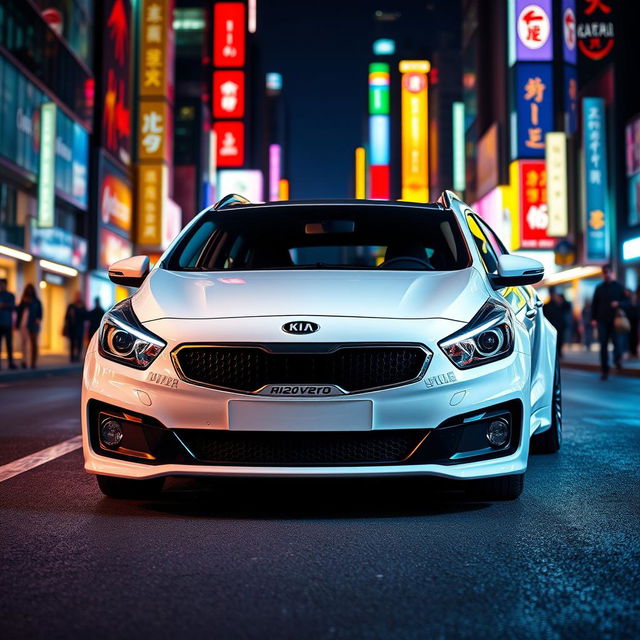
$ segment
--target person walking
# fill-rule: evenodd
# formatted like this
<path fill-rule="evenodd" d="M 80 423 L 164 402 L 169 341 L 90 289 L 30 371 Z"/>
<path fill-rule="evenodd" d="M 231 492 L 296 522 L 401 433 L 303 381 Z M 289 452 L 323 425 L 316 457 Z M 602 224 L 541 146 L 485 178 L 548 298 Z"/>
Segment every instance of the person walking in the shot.
<path fill-rule="evenodd" d="M 40 331 L 43 314 L 42 313 L 42 305 L 36 294 L 35 287 L 31 284 L 26 284 L 22 297 L 17 309 L 16 327 L 20 332 L 23 357 L 23 368 L 27 368 L 29 361 L 32 369 L 36 369 L 38 357 L 38 336 Z M 30 351 L 30 359 L 27 358 Z"/>
<path fill-rule="evenodd" d="M 65 316 L 64 330 L 63 333 L 69 339 L 70 355 L 70 362 L 76 362 L 80 361 L 83 349 L 83 345 L 87 315 L 87 311 L 82 299 L 81 293 L 77 291 L 74 296 L 74 300 L 67 308 Z"/>
<path fill-rule="evenodd" d="M 94 308 L 88 312 L 89 330 L 89 340 L 94 335 L 99 328 L 103 316 L 105 312 L 101 305 L 100 298 L 95 296 L 94 303 Z"/>
<path fill-rule="evenodd" d="M 630 331 L 628 335 L 628 351 L 631 357 L 636 358 L 638 357 L 638 346 L 640 319 L 640 308 L 637 293 L 630 289 L 626 289 L 625 293 L 627 300 L 627 305 L 626 312 L 630 325 Z"/>
<path fill-rule="evenodd" d="M 611 265 L 607 264 L 602 267 L 603 282 L 598 285 L 595 290 L 592 303 L 592 326 L 597 327 L 600 350 L 601 380 L 607 380 L 609 373 L 609 343 L 613 342 L 613 351 L 614 363 L 618 370 L 622 368 L 621 339 L 615 328 L 615 318 L 618 310 L 625 308 L 625 292 L 622 284 L 615 280 Z"/>
<path fill-rule="evenodd" d="M 562 295 L 556 292 L 555 288 L 550 288 L 550 299 L 544 306 L 543 313 L 546 318 L 557 331 L 557 352 L 558 358 L 562 358 L 563 347 L 565 340 L 565 335 L 567 327 L 567 316 L 566 301 Z"/>
<path fill-rule="evenodd" d="M 16 308 L 14 294 L 7 290 L 7 279 L 0 279 L 0 368 L 1 364 L 2 345 L 3 339 L 6 345 L 7 359 L 9 369 L 17 369 L 13 357 L 13 315 Z"/>

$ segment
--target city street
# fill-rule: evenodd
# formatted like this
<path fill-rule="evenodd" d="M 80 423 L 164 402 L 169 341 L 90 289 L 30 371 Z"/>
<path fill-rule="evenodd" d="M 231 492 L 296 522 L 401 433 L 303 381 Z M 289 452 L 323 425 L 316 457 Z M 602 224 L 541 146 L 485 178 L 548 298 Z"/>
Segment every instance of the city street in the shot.
<path fill-rule="evenodd" d="M 350 637 L 375 638 L 636 638 L 640 636 L 638 468 L 640 464 L 640 379 L 614 376 L 604 384 L 595 373 L 566 370 L 564 374 L 565 440 L 559 455 L 531 457 L 525 490 L 519 501 L 501 503 L 467 502 L 461 495 L 418 480 L 388 481 L 172 481 L 160 499 L 153 501 L 115 501 L 102 497 L 93 478 L 84 473 L 79 448 L 5 480 L 8 463 L 75 438 L 79 433 L 79 373 L 2 384 L 0 391 L 0 636 L 8 638 L 113 637 L 317 638 Z"/>

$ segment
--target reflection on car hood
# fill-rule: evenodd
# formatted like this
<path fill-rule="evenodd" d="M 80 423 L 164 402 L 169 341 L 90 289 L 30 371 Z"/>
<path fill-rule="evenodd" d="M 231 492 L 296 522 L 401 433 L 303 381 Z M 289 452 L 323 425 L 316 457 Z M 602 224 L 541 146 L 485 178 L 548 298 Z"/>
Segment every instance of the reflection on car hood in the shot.
<path fill-rule="evenodd" d="M 142 322 L 164 318 L 222 318 L 268 316 L 336 316 L 386 318 L 445 318 L 465 322 L 471 319 L 489 294 L 484 277 L 473 267 L 462 270 L 447 272 L 323 270 L 292 270 L 217 272 L 198 273 L 169 271 L 162 269 L 154 269 L 133 299 L 134 312 Z"/>

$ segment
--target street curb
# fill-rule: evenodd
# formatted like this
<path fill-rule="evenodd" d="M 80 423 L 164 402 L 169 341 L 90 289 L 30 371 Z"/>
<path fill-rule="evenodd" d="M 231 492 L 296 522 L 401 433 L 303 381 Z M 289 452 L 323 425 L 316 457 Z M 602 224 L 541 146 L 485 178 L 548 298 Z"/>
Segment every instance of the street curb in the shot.
<path fill-rule="evenodd" d="M 596 373 L 600 373 L 600 365 L 573 363 L 561 362 L 561 368 L 580 370 L 592 372 Z M 619 371 L 615 369 L 611 369 L 610 373 L 614 376 L 618 376 L 640 378 L 640 369 L 625 369 L 623 366 L 623 369 Z"/>
<path fill-rule="evenodd" d="M 4 382 L 14 382 L 22 380 L 28 380 L 42 378 L 46 377 L 50 375 L 55 375 L 67 373 L 74 373 L 82 370 L 82 364 L 78 364 L 76 365 L 71 365 L 31 370 L 16 370 L 9 373 L 0 372 L 0 385 Z"/>

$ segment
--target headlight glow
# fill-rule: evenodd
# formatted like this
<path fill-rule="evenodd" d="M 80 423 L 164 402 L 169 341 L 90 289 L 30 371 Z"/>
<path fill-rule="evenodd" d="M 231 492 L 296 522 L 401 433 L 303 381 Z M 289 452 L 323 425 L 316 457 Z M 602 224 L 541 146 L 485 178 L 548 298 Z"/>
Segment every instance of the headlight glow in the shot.
<path fill-rule="evenodd" d="M 109 359 L 139 369 L 146 369 L 162 351 L 166 345 L 164 341 L 143 327 L 133 312 L 130 298 L 114 305 L 104 316 L 100 327 L 98 344 L 100 354 Z"/>
<path fill-rule="evenodd" d="M 511 313 L 508 307 L 491 300 L 486 302 L 480 310 L 467 326 L 440 342 L 439 346 L 455 366 L 461 369 L 471 368 L 506 357 L 513 351 L 514 340 Z"/>

